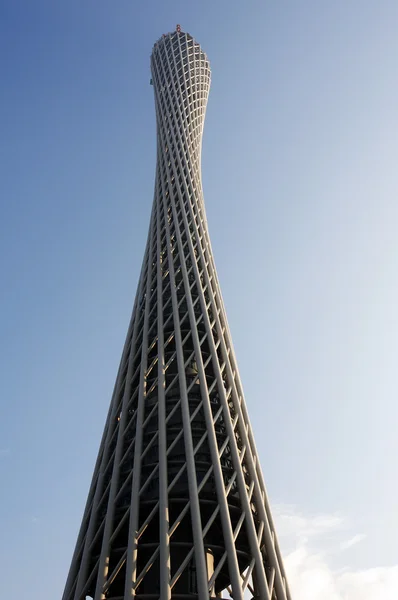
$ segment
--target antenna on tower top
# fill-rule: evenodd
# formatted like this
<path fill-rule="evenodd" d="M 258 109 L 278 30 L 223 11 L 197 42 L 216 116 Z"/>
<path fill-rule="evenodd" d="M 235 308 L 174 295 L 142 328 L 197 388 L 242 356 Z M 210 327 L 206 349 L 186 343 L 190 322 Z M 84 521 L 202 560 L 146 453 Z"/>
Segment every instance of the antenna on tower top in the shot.
<path fill-rule="evenodd" d="M 177 24 L 176 26 L 176 30 L 179 34 L 181 32 L 181 28 L 180 24 Z"/>

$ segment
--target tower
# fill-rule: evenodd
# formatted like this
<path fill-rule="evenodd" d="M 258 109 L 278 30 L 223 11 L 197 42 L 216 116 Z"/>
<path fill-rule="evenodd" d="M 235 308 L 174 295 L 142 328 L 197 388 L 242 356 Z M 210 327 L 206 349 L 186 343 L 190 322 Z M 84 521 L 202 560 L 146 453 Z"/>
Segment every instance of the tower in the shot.
<path fill-rule="evenodd" d="M 198 43 L 178 26 L 175 32 L 162 36 L 152 49 L 151 64 L 157 123 L 157 160 L 154 198 L 147 243 L 136 298 L 79 535 L 62 600 L 126 600 L 134 597 L 138 600 L 206 600 L 217 598 L 272 600 L 291 600 L 247 411 L 212 254 L 208 232 L 201 183 L 201 142 L 210 82 L 209 61 Z"/>

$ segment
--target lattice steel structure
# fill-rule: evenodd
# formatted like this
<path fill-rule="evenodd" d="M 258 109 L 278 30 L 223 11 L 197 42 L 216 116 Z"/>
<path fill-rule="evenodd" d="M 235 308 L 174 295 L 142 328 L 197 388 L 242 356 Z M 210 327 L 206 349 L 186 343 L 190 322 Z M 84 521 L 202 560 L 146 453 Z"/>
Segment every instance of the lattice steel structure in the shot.
<path fill-rule="evenodd" d="M 209 61 L 198 43 L 178 27 L 175 32 L 163 36 L 154 46 L 151 61 L 157 123 L 157 162 L 154 199 L 147 244 L 134 307 L 84 515 L 63 599 L 148 600 L 230 598 L 241 600 L 252 597 L 263 600 L 291 600 L 247 411 L 210 245 L 201 184 L 201 142 L 210 82 Z"/>

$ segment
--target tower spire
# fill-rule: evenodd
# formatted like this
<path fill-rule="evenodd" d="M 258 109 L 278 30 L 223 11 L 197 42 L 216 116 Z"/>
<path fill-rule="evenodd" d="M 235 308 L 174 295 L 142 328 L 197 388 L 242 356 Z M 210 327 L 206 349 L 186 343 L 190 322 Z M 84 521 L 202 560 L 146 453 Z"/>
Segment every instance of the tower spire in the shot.
<path fill-rule="evenodd" d="M 200 165 L 202 133 L 210 83 L 210 64 L 200 45 L 178 25 L 175 32 L 162 37 L 154 46 L 151 61 L 157 125 L 157 160 L 154 198 L 147 244 L 137 294 L 84 515 L 62 600 L 130 600 L 209 599 L 222 598 L 245 599 L 248 592 L 258 600 L 291 600 L 250 425 L 209 240 L 203 198 Z"/>

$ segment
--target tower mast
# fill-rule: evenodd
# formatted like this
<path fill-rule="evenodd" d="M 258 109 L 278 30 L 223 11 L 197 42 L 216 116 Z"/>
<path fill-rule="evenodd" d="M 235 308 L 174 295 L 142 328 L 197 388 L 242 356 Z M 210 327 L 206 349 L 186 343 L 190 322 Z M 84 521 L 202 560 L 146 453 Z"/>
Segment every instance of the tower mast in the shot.
<path fill-rule="evenodd" d="M 210 64 L 200 45 L 178 25 L 175 32 L 163 35 L 154 45 L 151 62 L 157 125 L 157 159 L 154 198 L 147 244 L 135 302 L 85 511 L 62 600 L 126 600 L 134 598 L 141 600 L 205 600 L 220 598 L 271 600 L 291 600 L 242 389 L 211 248 L 205 212 L 201 178 L 201 148 L 204 121 L 210 83 Z"/>

